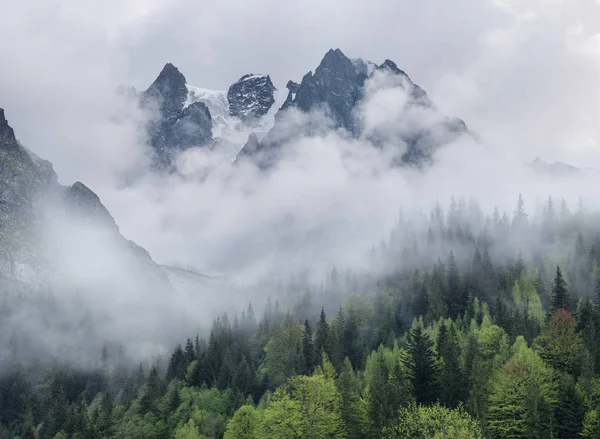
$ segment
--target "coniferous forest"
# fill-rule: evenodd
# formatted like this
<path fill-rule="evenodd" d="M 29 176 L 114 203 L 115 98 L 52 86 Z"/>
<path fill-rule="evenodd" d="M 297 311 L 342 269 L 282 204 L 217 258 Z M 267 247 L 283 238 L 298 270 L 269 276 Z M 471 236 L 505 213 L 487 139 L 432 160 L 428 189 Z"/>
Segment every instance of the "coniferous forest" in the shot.
<path fill-rule="evenodd" d="M 529 211 L 520 195 L 512 212 L 483 212 L 475 201 L 456 200 L 425 215 L 401 214 L 392 234 L 370 250 L 370 268 L 360 273 L 328 266 L 329 276 L 318 285 L 293 278 L 261 303 L 250 303 L 215 318 L 210 332 L 197 332 L 175 346 L 169 356 L 131 362 L 120 347 L 106 346 L 98 352 L 96 364 L 84 366 L 57 357 L 22 360 L 18 336 L 10 344 L 0 375 L 0 439 L 164 438 L 187 439 L 212 438 L 239 439 L 262 438 L 465 438 L 523 439 L 530 438 L 600 438 L 600 216 L 581 203 L 570 208 L 565 201 L 549 199 Z M 3 302 L 0 317 L 11 310 Z"/>

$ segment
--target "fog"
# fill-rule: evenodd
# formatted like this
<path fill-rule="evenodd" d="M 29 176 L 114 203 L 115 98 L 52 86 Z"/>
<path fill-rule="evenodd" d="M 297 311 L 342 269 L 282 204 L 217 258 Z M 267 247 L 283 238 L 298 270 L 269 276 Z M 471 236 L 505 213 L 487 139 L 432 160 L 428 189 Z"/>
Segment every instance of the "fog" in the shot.
<path fill-rule="evenodd" d="M 63 301 L 65 314 L 81 316 L 83 308 L 95 314 L 103 340 L 128 339 L 140 355 L 165 348 L 169 340 L 160 334 L 183 334 L 206 328 L 218 310 L 242 308 L 248 300 L 279 293 L 273 288 L 260 290 L 266 281 L 288 280 L 291 274 L 308 271 L 311 285 L 319 286 L 333 267 L 356 272 L 379 271 L 370 252 L 373 246 L 389 239 L 402 211 L 417 222 L 439 203 L 445 211 L 452 196 L 476 199 L 488 216 L 496 205 L 511 216 L 520 192 L 531 215 L 549 195 L 575 208 L 581 196 L 589 209 L 597 209 L 600 125 L 600 4 L 591 0 L 553 1 L 459 1 L 451 6 L 442 1 L 408 2 L 309 2 L 286 11 L 273 0 L 251 4 L 234 1 L 200 4 L 184 0 L 164 1 L 93 2 L 75 6 L 60 0 L 11 4 L 1 18 L 0 58 L 6 67 L 0 73 L 0 99 L 21 142 L 43 158 L 51 160 L 63 185 L 79 180 L 94 190 L 114 217 L 122 235 L 149 251 L 154 261 L 212 275 L 223 274 L 226 280 L 210 281 L 196 292 L 173 292 L 123 264 L 121 248 L 93 226 L 52 221 L 54 210 L 48 214 L 48 246 L 60 261 L 56 285 L 65 299 L 76 297 L 84 303 Z M 167 61 L 177 65 L 191 84 L 222 90 L 247 71 L 271 73 L 278 89 L 314 68 L 329 47 L 339 47 L 349 55 L 380 63 L 389 57 L 427 91 L 437 110 L 407 107 L 405 92 L 379 76 L 369 81 L 360 110 L 364 135 L 357 140 L 340 131 L 326 130 L 322 135 L 296 136 L 286 145 L 276 166 L 264 173 L 249 163 L 233 166 L 204 148 L 193 148 L 178 158 L 176 173 L 157 173 L 150 168 L 150 150 L 141 127 L 148 116 L 114 91 L 125 83 L 144 90 Z M 404 151 L 401 136 L 440 119 L 443 114 L 463 118 L 471 132 L 437 150 L 433 164 L 420 169 L 394 166 L 394 159 Z M 527 164 L 537 156 L 591 169 L 566 178 L 538 175 Z M 302 114 L 285 114 L 290 131 L 300 118 L 313 118 L 322 126 L 330 125 L 325 113 Z M 380 142 L 375 148 L 371 141 L 375 134 Z"/>

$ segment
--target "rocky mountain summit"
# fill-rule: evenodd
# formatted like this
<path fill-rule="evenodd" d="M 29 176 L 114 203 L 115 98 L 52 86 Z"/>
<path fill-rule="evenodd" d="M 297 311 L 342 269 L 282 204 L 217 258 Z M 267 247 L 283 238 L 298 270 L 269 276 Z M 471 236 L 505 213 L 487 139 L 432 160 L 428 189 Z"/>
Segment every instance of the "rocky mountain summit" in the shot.
<path fill-rule="evenodd" d="M 139 97 L 140 105 L 153 116 L 148 125 L 149 142 L 154 149 L 159 164 L 168 165 L 177 153 L 195 147 L 205 147 L 222 154 L 229 162 L 252 161 L 261 168 L 267 168 L 277 161 L 283 146 L 297 138 L 324 134 L 330 130 L 341 130 L 354 139 L 365 141 L 378 148 L 384 148 L 393 143 L 398 151 L 397 165 L 411 164 L 419 166 L 430 161 L 436 149 L 469 131 L 461 119 L 444 116 L 433 104 L 425 91 L 391 60 L 386 60 L 379 65 L 360 59 L 350 59 L 339 49 L 330 49 L 315 70 L 307 73 L 299 83 L 290 80 L 287 84 L 287 98 L 278 104 L 278 93 L 268 74 L 245 74 L 225 91 L 210 90 L 188 84 L 184 75 L 172 64 L 166 64 L 154 82 Z M 365 107 L 372 96 L 384 90 L 402 90 L 406 96 L 404 107 L 394 119 L 375 127 L 369 120 Z M 283 117 L 292 110 L 304 116 L 291 122 Z M 310 116 L 319 112 L 326 114 L 326 119 Z"/>
<path fill-rule="evenodd" d="M 195 146 L 202 146 L 212 141 L 212 118 L 207 106 L 200 101 L 185 105 L 188 95 L 185 78 L 176 67 L 168 63 L 147 90 L 141 94 L 140 103 L 143 108 L 155 112 L 148 126 L 148 133 L 150 144 L 155 150 L 158 163 L 165 165 L 169 163 L 176 152 Z"/>
<path fill-rule="evenodd" d="M 255 138 L 248 141 L 235 161 L 252 160 L 261 168 L 266 168 L 275 163 L 280 155 L 282 146 L 300 136 L 317 135 L 331 129 L 341 129 L 353 138 L 366 140 L 377 147 L 383 145 L 392 132 L 395 143 L 405 144 L 397 164 L 410 163 L 419 165 L 430 160 L 435 149 L 467 132 L 466 124 L 459 119 L 442 116 L 431 102 L 424 90 L 414 83 L 404 71 L 400 70 L 394 62 L 386 60 L 379 66 L 369 61 L 348 58 L 340 49 L 331 49 L 325 55 L 318 67 L 304 76 L 299 84 L 289 80 L 287 85 L 288 97 L 277 114 L 275 125 L 257 145 Z M 411 121 L 410 129 L 403 128 L 400 133 L 393 123 L 374 128 L 365 126 L 364 113 L 361 107 L 367 97 L 368 88 L 400 88 L 406 92 L 408 97 L 403 114 L 395 121 L 395 125 L 401 126 L 406 125 L 407 113 L 416 108 L 422 108 L 438 114 L 430 120 Z M 283 121 L 283 115 L 289 109 L 295 109 L 304 114 L 308 114 L 314 110 L 322 110 L 328 117 L 329 121 L 321 121 L 308 117 L 301 123 Z"/>
<path fill-rule="evenodd" d="M 261 74 L 248 74 L 243 76 L 226 91 L 209 90 L 188 84 L 183 74 L 169 62 L 148 89 L 139 96 L 140 106 L 149 112 L 151 120 L 147 127 L 149 142 L 156 154 L 157 163 L 164 166 L 171 162 L 175 154 L 193 147 L 221 147 L 225 144 L 230 144 L 233 149 L 232 160 L 245 143 L 250 132 L 266 133 L 271 126 L 274 114 L 270 114 L 275 102 L 276 90 L 269 76 Z"/>

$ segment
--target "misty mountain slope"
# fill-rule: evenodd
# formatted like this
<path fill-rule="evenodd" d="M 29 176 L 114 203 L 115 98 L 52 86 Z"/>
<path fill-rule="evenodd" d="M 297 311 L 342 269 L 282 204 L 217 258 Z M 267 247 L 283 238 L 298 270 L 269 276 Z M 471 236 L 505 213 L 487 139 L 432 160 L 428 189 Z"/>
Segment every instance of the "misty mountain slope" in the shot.
<path fill-rule="evenodd" d="M 54 244 L 54 240 L 48 237 L 59 230 L 52 227 L 66 226 L 73 227 L 70 232 L 75 233 L 80 229 L 87 228 L 110 238 L 110 242 L 117 248 L 125 249 L 136 262 L 148 263 L 152 261 L 148 254 L 138 250 L 130 251 L 135 248 L 120 235 L 116 223 L 97 195 L 79 181 L 69 187 L 59 186 L 57 177 L 50 163 L 32 154 L 20 144 L 4 115 L 4 111 L 0 109 L 0 203 L 1 209 L 0 238 L 2 242 L 2 254 L 3 262 L 0 269 L 0 275 L 13 280 L 24 272 L 34 273 L 41 267 L 51 268 L 53 255 L 47 254 L 46 244 Z M 22 278 L 23 281 L 45 282 L 51 279 L 35 278 Z M 60 244 L 60 249 L 66 249 L 66 245 Z"/>
<path fill-rule="evenodd" d="M 537 174 L 550 177 L 571 177 L 581 175 L 582 173 L 592 171 L 590 168 L 579 168 L 572 165 L 561 162 L 556 162 L 550 163 L 543 161 L 539 156 L 527 165 L 537 173 Z"/>
<path fill-rule="evenodd" d="M 248 74 L 243 76 L 226 90 L 211 90 L 188 84 L 185 78 L 176 67 L 169 63 L 163 69 L 157 78 L 146 91 L 141 93 L 139 98 L 141 107 L 149 111 L 151 119 L 147 128 L 150 144 L 154 149 L 158 163 L 165 165 L 169 164 L 177 153 L 195 147 L 207 147 L 214 151 L 223 155 L 228 161 L 232 162 L 247 140 L 250 133 L 255 132 L 262 138 L 274 124 L 278 94 L 268 74 Z"/>
<path fill-rule="evenodd" d="M 424 91 L 389 59 L 379 66 L 360 59 L 351 60 L 339 49 L 331 49 L 325 55 L 318 67 L 304 76 L 300 84 L 287 82 L 288 96 L 276 117 L 276 123 L 263 140 L 257 143 L 251 138 L 236 160 L 250 159 L 264 169 L 278 160 L 283 145 L 301 137 L 322 135 L 333 129 L 341 129 L 353 138 L 366 141 L 376 147 L 393 146 L 399 150 L 398 163 L 421 164 L 431 159 L 436 148 L 467 132 L 465 123 L 456 118 L 449 118 L 440 113 L 431 102 Z M 400 110 L 389 120 L 372 120 L 372 115 L 378 112 L 369 107 L 375 105 L 380 95 L 399 92 L 395 98 Z M 304 116 L 321 110 L 327 117 L 316 117 Z M 294 109 L 301 115 L 289 113 Z"/>
<path fill-rule="evenodd" d="M 0 108 L 0 308 L 4 314 L 0 322 L 0 351 L 14 334 L 29 341 L 35 333 L 33 350 L 41 355 L 75 351 L 79 356 L 101 348 L 97 346 L 78 346 L 79 340 L 62 336 L 72 331 L 92 331 L 95 344 L 117 339 L 124 332 L 131 332 L 131 348 L 138 353 L 145 349 L 156 352 L 157 346 L 190 326 L 198 314 L 197 310 L 188 316 L 189 303 L 196 300 L 219 281 L 188 270 L 184 272 L 172 267 L 164 267 L 156 263 L 145 249 L 122 236 L 114 219 L 96 194 L 80 181 L 68 186 L 60 185 L 50 163 L 32 154 L 19 143 L 13 131 Z M 60 313 L 46 313 L 46 309 L 61 309 Z M 204 310 L 209 313 L 212 305 L 207 302 Z"/>

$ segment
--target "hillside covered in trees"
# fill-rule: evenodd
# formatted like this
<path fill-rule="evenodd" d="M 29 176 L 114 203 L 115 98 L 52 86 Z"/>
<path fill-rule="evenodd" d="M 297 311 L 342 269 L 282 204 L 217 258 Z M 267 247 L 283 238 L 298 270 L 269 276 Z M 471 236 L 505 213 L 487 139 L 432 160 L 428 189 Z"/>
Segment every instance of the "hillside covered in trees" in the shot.
<path fill-rule="evenodd" d="M 485 215 L 475 201 L 453 200 L 446 212 L 439 205 L 428 215 L 402 215 L 389 239 L 372 248 L 369 268 L 359 274 L 333 268 L 325 282 L 316 286 L 297 276 L 264 303 L 253 303 L 215 318 L 210 333 L 193 334 L 174 348 L 170 356 L 132 364 L 119 346 L 106 346 L 98 354 L 95 366 L 83 366 L 58 358 L 23 361 L 19 337 L 13 338 L 0 373 L 0 438 L 41 439 L 96 438 L 174 438 L 178 439 L 323 438 L 600 438 L 600 215 L 580 204 L 574 211 L 550 198 L 534 214 L 528 213 L 520 195 L 513 213 Z M 5 298 L 0 305 L 0 318 L 12 311 Z"/>

